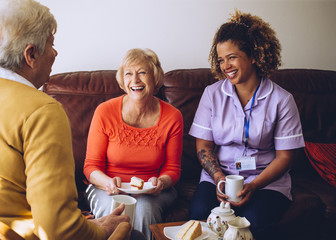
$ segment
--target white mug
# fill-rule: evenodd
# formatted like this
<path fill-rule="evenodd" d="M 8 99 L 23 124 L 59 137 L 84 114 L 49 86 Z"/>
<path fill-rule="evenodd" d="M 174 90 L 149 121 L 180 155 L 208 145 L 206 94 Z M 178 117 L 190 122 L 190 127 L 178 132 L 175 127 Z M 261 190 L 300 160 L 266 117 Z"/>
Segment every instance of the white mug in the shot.
<path fill-rule="evenodd" d="M 115 195 L 113 196 L 112 197 L 111 212 L 112 214 L 112 211 L 123 203 L 125 204 L 125 208 L 123 212 L 122 211 L 122 215 L 126 215 L 129 216 L 131 225 L 133 226 L 134 219 L 136 206 L 137 200 L 134 198 L 130 196 L 126 195 Z"/>
<path fill-rule="evenodd" d="M 225 193 L 228 197 L 228 201 L 237 202 L 241 201 L 241 197 L 237 197 L 237 194 L 243 189 L 244 181 L 244 177 L 239 175 L 227 175 L 226 178 L 226 180 L 221 180 L 218 182 L 217 187 L 218 191 L 222 194 L 224 194 L 221 190 L 219 186 L 223 183 L 225 183 Z"/>

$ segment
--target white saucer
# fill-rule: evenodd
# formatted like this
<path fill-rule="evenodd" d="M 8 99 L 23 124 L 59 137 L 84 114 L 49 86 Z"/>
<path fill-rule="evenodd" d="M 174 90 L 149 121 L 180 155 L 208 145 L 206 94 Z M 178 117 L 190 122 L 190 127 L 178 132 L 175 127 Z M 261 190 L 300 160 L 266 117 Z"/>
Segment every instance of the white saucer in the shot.
<path fill-rule="evenodd" d="M 134 194 L 138 194 L 145 193 L 155 188 L 157 186 L 153 186 L 151 182 L 145 182 L 144 185 L 143 189 L 139 190 L 135 189 L 131 189 L 130 183 L 122 183 L 120 188 L 117 188 L 121 191 L 126 192 L 124 193 Z"/>
<path fill-rule="evenodd" d="M 215 233 L 214 233 L 210 230 L 205 222 L 201 222 L 202 231 L 202 235 L 196 238 L 195 240 L 212 239 L 218 239 Z M 165 227 L 163 230 L 164 230 L 164 234 L 167 238 L 172 240 L 176 240 L 176 238 L 175 238 L 180 229 L 184 226 L 184 224 L 180 226 Z"/>

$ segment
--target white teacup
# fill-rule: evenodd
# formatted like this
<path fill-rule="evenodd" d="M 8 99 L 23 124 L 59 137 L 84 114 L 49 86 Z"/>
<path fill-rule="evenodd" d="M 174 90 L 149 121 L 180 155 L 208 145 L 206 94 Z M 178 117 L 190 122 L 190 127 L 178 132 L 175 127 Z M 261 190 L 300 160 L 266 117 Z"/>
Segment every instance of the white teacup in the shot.
<path fill-rule="evenodd" d="M 129 216 L 131 225 L 133 226 L 134 219 L 136 206 L 137 200 L 134 198 L 130 196 L 126 195 L 115 195 L 113 196 L 112 197 L 111 212 L 112 214 L 112 211 L 123 203 L 125 204 L 125 208 L 123 212 L 122 211 L 122 215 L 126 215 Z"/>
<path fill-rule="evenodd" d="M 226 180 L 222 180 L 218 182 L 217 187 L 218 191 L 222 194 L 224 194 L 221 190 L 219 186 L 223 183 L 225 183 L 225 193 L 228 197 L 228 201 L 237 202 L 241 201 L 241 197 L 237 197 L 237 194 L 243 189 L 244 181 L 244 177 L 239 175 L 227 175 L 226 178 Z"/>

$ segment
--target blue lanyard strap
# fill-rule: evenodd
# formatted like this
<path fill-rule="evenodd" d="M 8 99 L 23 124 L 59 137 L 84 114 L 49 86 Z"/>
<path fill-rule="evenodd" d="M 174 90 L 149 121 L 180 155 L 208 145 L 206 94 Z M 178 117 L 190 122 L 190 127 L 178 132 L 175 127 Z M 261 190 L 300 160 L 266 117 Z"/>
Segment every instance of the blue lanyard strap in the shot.
<path fill-rule="evenodd" d="M 260 86 L 260 82 L 256 90 L 255 91 L 253 96 L 251 105 L 249 113 L 248 119 L 246 119 L 246 115 L 244 121 L 245 133 L 245 137 L 244 141 L 245 143 L 245 147 L 249 146 L 248 145 L 249 131 L 250 118 L 251 116 L 252 107 L 253 107 L 256 94 Z"/>

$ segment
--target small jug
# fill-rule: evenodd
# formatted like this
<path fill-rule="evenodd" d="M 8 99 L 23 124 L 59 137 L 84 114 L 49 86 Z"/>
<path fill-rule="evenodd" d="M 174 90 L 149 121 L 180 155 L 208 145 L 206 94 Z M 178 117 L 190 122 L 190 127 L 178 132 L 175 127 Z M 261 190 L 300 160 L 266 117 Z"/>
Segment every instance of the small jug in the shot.
<path fill-rule="evenodd" d="M 219 207 L 212 209 L 211 213 L 208 217 L 207 220 L 207 224 L 210 229 L 217 234 L 219 238 L 223 238 L 224 234 L 228 228 L 228 221 L 232 220 L 236 217 L 234 213 L 234 210 L 231 209 L 230 204 L 229 202 L 228 202 L 224 204 L 224 202 L 221 202 Z"/>
<path fill-rule="evenodd" d="M 228 222 L 228 228 L 224 235 L 224 236 L 223 240 L 253 240 L 253 238 L 252 234 L 249 229 L 250 223 L 245 217 L 236 217 L 236 218 Z"/>

